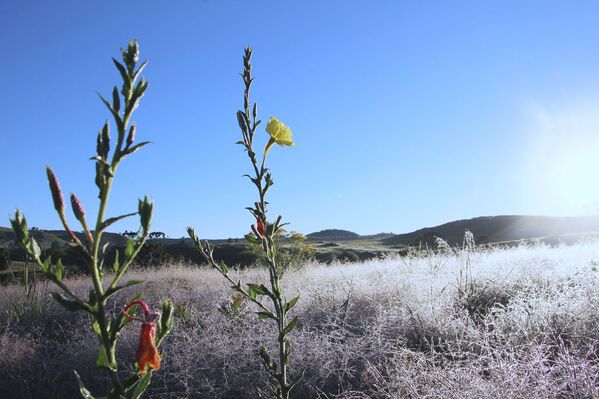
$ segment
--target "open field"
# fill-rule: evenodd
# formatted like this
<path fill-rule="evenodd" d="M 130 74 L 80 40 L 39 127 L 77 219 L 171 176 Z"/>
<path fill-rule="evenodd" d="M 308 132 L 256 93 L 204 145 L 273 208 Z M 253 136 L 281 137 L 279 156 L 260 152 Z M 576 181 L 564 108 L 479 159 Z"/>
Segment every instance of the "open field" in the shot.
<path fill-rule="evenodd" d="M 310 264 L 301 269 L 290 271 L 283 277 L 289 297 L 300 292 L 301 298 L 294 310 L 301 320 L 291 338 L 295 351 L 291 366 L 293 373 L 306 369 L 305 378 L 291 396 L 298 398 L 597 398 L 599 393 L 599 241 L 552 248 L 543 245 L 481 250 L 469 246 L 455 251 L 445 250 L 357 263 Z M 171 297 L 176 307 L 176 325 L 164 345 L 164 361 L 148 391 L 147 398 L 267 398 L 267 377 L 258 362 L 256 352 L 261 343 L 272 344 L 267 323 L 257 321 L 250 305 L 231 306 L 232 293 L 217 272 L 178 264 L 153 271 L 132 271 L 128 277 L 145 279 L 144 289 L 146 301 L 156 304 L 164 297 Z M 48 287 L 41 283 L 28 292 L 21 286 L 0 286 L 0 398 L 78 398 L 72 370 L 76 369 L 91 390 L 103 386 L 92 366 L 98 349 L 85 315 L 68 313 L 48 299 Z M 133 367 L 138 328 L 129 325 L 120 341 L 119 358 Z M 74 279 L 67 282 L 76 292 L 87 292 L 87 280 Z M 260 269 L 242 270 L 242 278 L 265 279 Z M 136 290 L 131 289 L 120 296 L 112 309 L 116 312 Z"/>

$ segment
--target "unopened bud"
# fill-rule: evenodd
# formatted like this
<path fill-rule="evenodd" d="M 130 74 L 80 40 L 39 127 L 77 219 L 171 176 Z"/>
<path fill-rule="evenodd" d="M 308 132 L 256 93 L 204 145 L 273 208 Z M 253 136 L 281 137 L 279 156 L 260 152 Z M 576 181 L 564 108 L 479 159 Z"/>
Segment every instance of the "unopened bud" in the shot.
<path fill-rule="evenodd" d="M 46 169 L 47 175 L 52 196 L 54 204 L 54 207 L 57 211 L 62 212 L 65 206 L 61 188 L 55 174 L 54 173 L 49 166 Z"/>
<path fill-rule="evenodd" d="M 126 146 L 127 148 L 131 146 L 133 143 L 135 139 L 136 130 L 136 126 L 134 122 L 130 127 L 129 132 L 126 141 Z"/>
<path fill-rule="evenodd" d="M 85 216 L 85 211 L 81 202 L 79 198 L 73 193 L 71 193 L 71 198 L 70 196 L 72 208 L 76 218 L 80 221 L 82 222 L 84 220 Z"/>

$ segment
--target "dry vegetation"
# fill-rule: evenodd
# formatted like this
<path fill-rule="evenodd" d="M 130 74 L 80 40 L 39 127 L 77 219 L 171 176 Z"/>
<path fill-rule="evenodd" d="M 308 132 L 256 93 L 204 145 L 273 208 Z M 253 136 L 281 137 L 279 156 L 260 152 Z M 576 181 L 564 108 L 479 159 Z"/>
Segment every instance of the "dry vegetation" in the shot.
<path fill-rule="evenodd" d="M 542 246 L 487 250 L 464 248 L 351 264 L 312 264 L 285 274 L 285 289 L 289 296 L 300 293 L 301 299 L 294 310 L 301 320 L 293 334 L 295 352 L 291 366 L 295 372 L 306 368 L 305 378 L 291 395 L 295 398 L 599 398 L 599 270 L 599 242 L 589 242 L 558 248 Z M 217 271 L 179 265 L 155 271 L 134 270 L 129 277 L 145 279 L 144 295 L 152 304 L 170 296 L 176 308 L 175 326 L 164 347 L 165 359 L 145 397 L 149 398 L 249 398 L 268 397 L 268 381 L 255 352 L 261 343 L 270 344 L 269 323 L 257 322 L 251 306 L 233 298 L 231 291 Z M 76 368 L 92 390 L 104 385 L 93 367 L 98 345 L 89 328 L 86 314 L 65 312 L 48 298 L 49 287 L 39 284 L 32 291 L 16 285 L 0 287 L 0 398 L 78 398 L 72 370 Z M 119 360 L 132 365 L 137 339 L 137 328 L 125 328 L 118 352 Z M 80 294 L 88 291 L 88 281 L 72 279 L 67 284 Z M 264 280 L 267 275 L 256 269 L 244 271 L 244 280 Z M 118 297 L 111 310 L 119 311 L 132 289 Z"/>

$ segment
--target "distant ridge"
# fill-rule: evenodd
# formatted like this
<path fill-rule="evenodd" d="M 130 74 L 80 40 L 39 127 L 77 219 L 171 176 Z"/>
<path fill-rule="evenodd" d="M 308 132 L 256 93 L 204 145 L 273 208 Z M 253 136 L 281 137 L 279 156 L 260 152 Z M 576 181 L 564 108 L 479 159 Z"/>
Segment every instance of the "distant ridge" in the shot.
<path fill-rule="evenodd" d="M 359 239 L 361 236 L 358 234 L 347 230 L 337 229 L 326 229 L 321 231 L 312 233 L 307 235 L 308 238 L 314 240 L 324 240 L 328 241 L 339 240 L 350 240 Z"/>
<path fill-rule="evenodd" d="M 486 216 L 454 221 L 437 226 L 420 229 L 409 233 L 396 235 L 382 240 L 385 245 L 416 245 L 420 243 L 427 244 L 434 242 L 434 237 L 441 237 L 451 245 L 461 244 L 466 230 L 472 231 L 476 241 L 481 243 L 509 241 L 581 233 L 599 232 L 599 216 L 556 217 L 544 216 L 502 215 L 500 216 Z"/>

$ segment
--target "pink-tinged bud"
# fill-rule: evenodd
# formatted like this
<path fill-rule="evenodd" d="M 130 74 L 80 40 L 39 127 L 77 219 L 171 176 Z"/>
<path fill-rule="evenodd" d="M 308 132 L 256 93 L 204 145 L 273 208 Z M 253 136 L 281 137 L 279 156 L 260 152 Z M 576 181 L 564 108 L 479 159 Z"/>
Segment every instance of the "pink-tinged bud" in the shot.
<path fill-rule="evenodd" d="M 46 168 L 47 176 L 54 204 L 54 208 L 59 212 L 63 211 L 65 206 L 61 188 L 56 176 L 49 166 Z"/>
<path fill-rule="evenodd" d="M 133 143 L 135 139 L 136 127 L 135 123 L 133 123 L 130 128 L 129 131 L 128 136 L 126 140 L 126 147 L 130 147 Z"/>
<path fill-rule="evenodd" d="M 83 221 L 85 217 L 85 211 L 81 202 L 79 198 L 73 193 L 71 193 L 71 198 L 70 196 L 72 208 L 76 218 L 80 221 Z"/>

